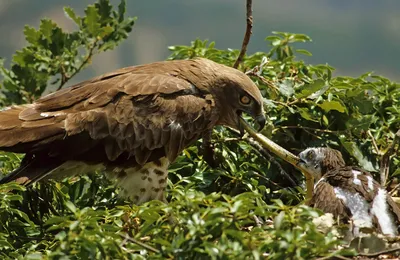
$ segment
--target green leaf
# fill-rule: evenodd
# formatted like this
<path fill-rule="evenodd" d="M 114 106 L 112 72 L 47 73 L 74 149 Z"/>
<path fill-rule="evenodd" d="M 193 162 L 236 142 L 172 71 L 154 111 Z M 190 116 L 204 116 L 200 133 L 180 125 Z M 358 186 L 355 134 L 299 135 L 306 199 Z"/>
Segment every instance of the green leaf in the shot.
<path fill-rule="evenodd" d="M 279 90 L 281 94 L 287 97 L 289 97 L 293 96 L 294 93 L 293 82 L 289 80 L 284 80 L 282 83 L 278 83 Z"/>
<path fill-rule="evenodd" d="M 99 20 L 100 22 L 100 16 L 97 9 L 94 5 L 89 5 L 85 10 L 86 17 L 84 18 L 85 24 L 89 33 L 90 33 L 92 37 L 95 37 L 102 31 L 100 30 L 101 26 Z"/>
<path fill-rule="evenodd" d="M 352 156 L 356 158 L 361 167 L 367 171 L 371 172 L 375 172 L 378 171 L 376 164 L 375 167 L 372 162 L 364 155 L 358 147 L 355 142 L 350 141 L 346 140 L 346 136 L 340 136 L 340 140 L 342 144 L 345 148 Z"/>
<path fill-rule="evenodd" d="M 75 214 L 77 212 L 77 208 L 76 207 L 71 201 L 66 201 L 65 204 L 68 209 L 73 213 Z"/>
<path fill-rule="evenodd" d="M 285 211 L 281 211 L 275 218 L 273 224 L 274 222 L 274 228 L 278 230 L 279 230 L 285 218 Z"/>
<path fill-rule="evenodd" d="M 308 97 L 312 94 L 321 90 L 325 85 L 325 81 L 321 79 L 317 79 L 319 80 L 315 80 L 313 83 L 309 84 L 305 84 L 297 89 L 297 91 L 300 93 L 296 94 L 296 98 L 303 98 Z M 317 96 L 314 95 L 310 98 L 314 99 L 317 98 Z M 324 93 L 318 93 L 318 97 L 321 95 Z"/>
<path fill-rule="evenodd" d="M 326 112 L 328 112 L 332 110 L 335 110 L 342 113 L 347 113 L 347 110 L 345 106 L 339 101 L 329 101 L 325 100 L 320 104 L 317 105 L 324 110 Z"/>
<path fill-rule="evenodd" d="M 295 51 L 298 53 L 300 53 L 308 56 L 312 56 L 312 53 L 304 49 L 296 49 Z"/>
<path fill-rule="evenodd" d="M 120 4 L 118 6 L 118 21 L 121 23 L 124 19 L 124 15 L 126 11 L 126 4 L 125 0 L 121 0 Z"/>
<path fill-rule="evenodd" d="M 297 110 L 304 119 L 316 122 L 319 122 L 319 120 L 314 116 L 310 110 L 311 109 L 305 108 L 299 108 L 298 106 Z"/>
<path fill-rule="evenodd" d="M 55 23 L 54 23 L 49 19 L 42 19 L 41 21 L 40 28 L 40 32 L 48 42 L 48 43 L 52 43 L 53 28 L 57 27 Z"/>
<path fill-rule="evenodd" d="M 375 123 L 378 119 L 379 118 L 373 115 L 361 115 L 358 117 L 349 119 L 346 123 L 346 128 L 356 132 L 358 132 L 366 131 L 370 128 L 371 124 Z"/>
<path fill-rule="evenodd" d="M 34 28 L 27 25 L 26 24 L 24 31 L 25 38 L 27 42 L 31 44 L 36 45 L 38 41 L 40 38 L 40 33 Z"/>
<path fill-rule="evenodd" d="M 81 20 L 79 16 L 77 16 L 72 8 L 67 6 L 68 7 L 64 7 L 64 11 L 67 16 L 68 17 L 72 20 L 79 26 L 81 26 Z"/>

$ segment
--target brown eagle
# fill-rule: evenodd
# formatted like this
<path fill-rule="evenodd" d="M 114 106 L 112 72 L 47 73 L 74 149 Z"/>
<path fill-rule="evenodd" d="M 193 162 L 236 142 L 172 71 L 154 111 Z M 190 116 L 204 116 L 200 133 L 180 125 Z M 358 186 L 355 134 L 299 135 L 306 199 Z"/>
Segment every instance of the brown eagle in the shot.
<path fill-rule="evenodd" d="M 262 128 L 265 123 L 262 94 L 250 78 L 240 71 L 204 58 L 188 60 L 166 61 L 123 68 L 47 95 L 30 104 L 7 107 L 0 112 L 0 150 L 26 154 L 19 167 L 2 179 L 0 183 L 12 181 L 27 184 L 47 178 L 75 174 L 82 174 L 95 170 L 102 170 L 117 180 L 117 184 L 123 189 L 125 195 L 138 204 L 154 199 L 163 200 L 169 164 L 187 147 L 216 125 L 224 125 L 243 131 L 239 120 L 242 112 L 251 115 Z"/>
<path fill-rule="evenodd" d="M 300 162 L 312 172 L 316 180 L 313 196 L 309 205 L 320 209 L 326 213 L 331 213 L 336 218 L 338 218 L 345 222 L 351 222 L 354 234 L 358 235 L 363 228 L 376 230 L 383 234 L 393 236 L 398 235 L 400 220 L 400 210 L 399 208 L 384 188 L 379 185 L 373 178 L 371 174 L 355 167 L 346 166 L 341 154 L 338 150 L 323 147 L 309 148 L 303 151 L 299 154 Z"/>

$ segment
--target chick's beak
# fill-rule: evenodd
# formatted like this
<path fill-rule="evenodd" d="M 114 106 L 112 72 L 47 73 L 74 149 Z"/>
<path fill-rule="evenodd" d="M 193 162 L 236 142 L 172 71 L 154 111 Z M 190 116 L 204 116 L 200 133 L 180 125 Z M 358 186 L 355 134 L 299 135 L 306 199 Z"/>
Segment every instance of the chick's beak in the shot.
<path fill-rule="evenodd" d="M 297 163 L 297 165 L 301 165 L 301 164 L 305 165 L 306 163 L 305 159 L 304 161 L 300 156 L 299 159 Z"/>

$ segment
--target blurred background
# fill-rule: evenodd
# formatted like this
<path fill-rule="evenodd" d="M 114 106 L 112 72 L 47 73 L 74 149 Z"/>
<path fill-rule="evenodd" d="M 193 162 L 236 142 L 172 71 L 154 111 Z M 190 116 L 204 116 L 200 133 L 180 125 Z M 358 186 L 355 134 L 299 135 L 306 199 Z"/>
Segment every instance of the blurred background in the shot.
<path fill-rule="evenodd" d="M 326 63 L 336 68 L 336 75 L 356 76 L 370 70 L 396 81 L 400 81 L 400 54 L 399 50 L 400 36 L 400 0 L 351 0 L 253 0 L 254 28 L 248 52 L 269 51 L 268 43 L 264 39 L 274 31 L 282 31 L 308 34 L 314 42 L 298 45 L 314 53 L 312 57 L 299 56 L 312 64 Z M 75 80 L 82 80 L 120 67 L 150 62 L 165 59 L 169 54 L 167 47 L 173 45 L 189 45 L 191 40 L 198 39 L 216 41 L 216 49 L 240 48 L 245 29 L 245 0 L 127 0 L 127 15 L 138 18 L 130 37 L 113 51 L 102 54 L 95 58 L 92 65 L 78 76 Z M 39 1 L 23 0 L 0 0 L 0 57 L 6 58 L 6 65 L 10 62 L 13 53 L 25 45 L 23 30 L 25 23 L 37 27 L 42 18 L 51 18 L 67 31 L 75 29 L 73 23 L 65 17 L 62 6 L 71 6 L 78 14 L 82 14 L 84 9 L 88 4 L 92 4 L 95 0 L 43 0 Z M 115 0 L 115 5 L 120 2 Z"/>

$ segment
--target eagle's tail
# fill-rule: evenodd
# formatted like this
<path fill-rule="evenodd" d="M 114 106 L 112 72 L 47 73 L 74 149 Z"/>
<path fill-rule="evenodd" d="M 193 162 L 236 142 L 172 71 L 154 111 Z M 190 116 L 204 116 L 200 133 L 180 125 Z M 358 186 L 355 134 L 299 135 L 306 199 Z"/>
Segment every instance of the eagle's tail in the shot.
<path fill-rule="evenodd" d="M 16 169 L 7 175 L 0 179 L 0 184 L 4 184 L 12 181 L 16 181 L 18 183 L 23 185 L 28 186 L 44 178 L 49 175 L 52 171 L 65 162 L 56 158 L 42 158 L 36 155 L 27 154 L 22 161 L 20 167 Z"/>

